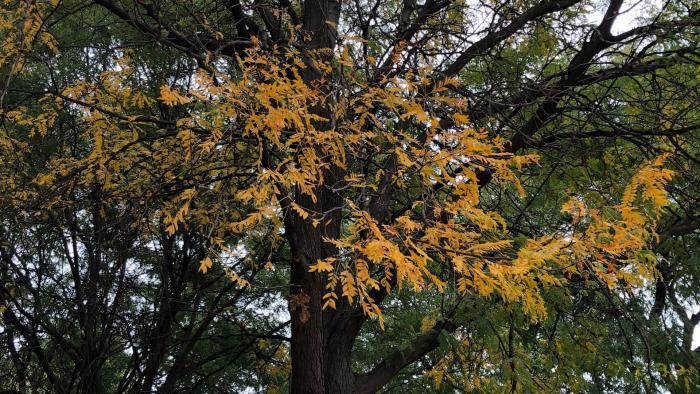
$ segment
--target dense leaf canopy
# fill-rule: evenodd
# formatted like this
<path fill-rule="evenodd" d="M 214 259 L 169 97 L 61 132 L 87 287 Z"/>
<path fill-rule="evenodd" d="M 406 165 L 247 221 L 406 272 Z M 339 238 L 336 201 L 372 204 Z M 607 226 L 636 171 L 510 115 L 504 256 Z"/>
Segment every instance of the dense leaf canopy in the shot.
<path fill-rule="evenodd" d="M 4 0 L 0 9 L 0 367 L 0 388 L 12 392 L 291 392 L 298 393 L 415 392 L 693 392 L 700 388 L 700 345 L 692 337 L 700 323 L 700 52 L 700 5 L 697 1 L 549 0 L 356 0 L 342 3 L 336 0 Z"/>

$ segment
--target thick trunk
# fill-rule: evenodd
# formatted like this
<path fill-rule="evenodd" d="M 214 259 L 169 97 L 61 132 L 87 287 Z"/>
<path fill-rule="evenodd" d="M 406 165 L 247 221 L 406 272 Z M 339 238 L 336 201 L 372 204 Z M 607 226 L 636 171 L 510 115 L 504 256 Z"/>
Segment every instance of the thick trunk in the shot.
<path fill-rule="evenodd" d="M 329 333 L 332 337 L 326 344 L 324 351 L 325 375 L 325 387 L 326 393 L 348 394 L 352 393 L 356 393 L 355 376 L 352 369 L 351 357 L 352 345 L 352 338 L 345 335 L 332 335 L 336 333 Z"/>
<path fill-rule="evenodd" d="M 323 289 L 322 279 L 320 275 L 309 272 L 308 266 L 316 261 L 320 256 L 320 238 L 315 232 L 297 231 L 293 243 L 293 260 L 289 304 L 291 324 L 292 393 L 323 393 L 324 389 L 323 368 L 323 328 L 321 296 Z M 297 230 L 310 229 L 302 223 L 298 223 Z"/>
<path fill-rule="evenodd" d="M 102 381 L 100 374 L 100 367 L 97 366 L 97 360 L 93 359 L 94 360 L 86 360 L 81 369 L 80 383 L 79 384 L 81 393 L 90 394 L 98 394 L 104 392 Z"/>
<path fill-rule="evenodd" d="M 101 273 L 104 263 L 103 257 L 104 239 L 104 220 L 101 203 L 101 189 L 97 186 L 91 195 L 93 204 L 92 209 L 93 234 L 90 242 L 86 244 L 87 260 L 87 279 L 84 283 L 86 288 L 86 297 L 85 301 L 87 306 L 86 315 L 82 329 L 83 333 L 81 354 L 80 385 L 80 391 L 86 394 L 101 393 L 105 392 L 101 376 L 102 356 L 99 341 L 100 329 L 98 325 L 98 318 L 101 301 L 99 291 L 101 287 Z"/>
<path fill-rule="evenodd" d="M 329 339 L 336 336 L 328 330 L 327 323 L 330 311 L 323 312 L 323 294 L 327 291 L 324 275 L 309 272 L 309 266 L 324 258 L 335 255 L 335 248 L 323 242 L 323 238 L 336 238 L 340 235 L 342 198 L 322 184 L 316 192 L 316 201 L 296 191 L 295 202 L 309 212 L 323 213 L 321 224 L 316 226 L 288 210 L 285 220 L 285 230 L 291 246 L 292 258 L 289 305 L 291 321 L 291 356 L 292 366 L 291 393 L 351 393 L 354 385 L 350 359 L 351 349 L 347 342 L 342 344 Z M 306 0 L 303 6 L 303 29 L 312 36 L 307 43 L 308 50 L 331 49 L 336 45 L 337 35 L 335 27 L 339 20 L 340 2 L 336 0 Z M 324 185 L 334 185 L 343 179 L 343 171 L 336 167 L 328 170 L 324 175 Z M 310 85 L 316 85 L 322 76 L 312 66 L 302 71 L 304 81 Z M 332 119 L 334 115 L 325 103 L 320 103 L 315 112 L 327 119 Z M 315 125 L 320 130 L 332 128 L 332 122 Z M 329 94 L 333 85 L 327 84 L 324 88 Z"/>
<path fill-rule="evenodd" d="M 320 297 L 316 296 L 322 291 L 319 278 L 306 278 L 296 292 L 292 294 L 290 299 L 291 327 L 292 338 L 291 343 L 292 371 L 292 393 L 324 393 L 323 328 L 320 310 L 321 306 Z M 311 276 L 307 274 L 303 276 Z"/>
<path fill-rule="evenodd" d="M 295 280 L 301 279 L 296 293 L 292 293 L 290 297 L 290 308 L 292 333 L 291 350 L 292 368 L 291 393 L 323 393 L 346 394 L 355 393 L 355 376 L 352 370 L 351 361 L 352 338 L 342 335 L 335 335 L 324 322 L 324 313 L 322 309 L 322 295 L 325 291 L 324 281 L 320 275 L 308 273 L 308 268 L 297 263 L 294 276 Z"/>
<path fill-rule="evenodd" d="M 322 223 L 315 225 L 291 211 L 287 212 L 286 229 L 292 252 L 292 262 L 289 304 L 291 324 L 292 393 L 351 393 L 354 384 L 350 361 L 351 347 L 351 340 L 338 341 L 339 336 L 328 325 L 336 311 L 323 311 L 323 295 L 327 292 L 325 275 L 309 272 L 309 266 L 322 259 L 335 255 L 337 251 L 333 246 L 323 241 L 324 238 L 339 238 L 342 215 L 340 208 L 342 201 L 339 195 L 321 184 L 316 193 L 316 201 L 298 192 L 295 199 L 297 203 L 309 212 L 324 212 Z M 334 185 L 343 179 L 343 172 L 338 168 L 332 168 L 324 174 L 325 183 Z"/>
<path fill-rule="evenodd" d="M 291 247 L 293 260 L 291 274 L 289 305 L 291 323 L 292 393 L 311 393 L 338 392 L 335 383 L 345 379 L 334 378 L 338 370 L 346 370 L 350 372 L 350 349 L 341 352 L 337 342 L 329 345 L 329 338 L 336 338 L 328 329 L 328 317 L 333 311 L 322 311 L 323 295 L 327 292 L 325 275 L 309 272 L 309 266 L 336 253 L 335 247 L 323 242 L 323 238 L 337 238 L 340 232 L 341 214 L 338 208 L 342 200 L 336 194 L 321 185 L 314 200 L 297 192 L 296 202 L 310 212 L 327 212 L 324 222 L 316 226 L 292 212 L 287 213 L 286 228 Z M 325 173 L 325 180 L 332 184 L 343 177 L 338 168 Z M 337 357 L 341 353 L 347 359 L 338 361 Z M 339 368 L 345 364 L 348 368 Z"/>

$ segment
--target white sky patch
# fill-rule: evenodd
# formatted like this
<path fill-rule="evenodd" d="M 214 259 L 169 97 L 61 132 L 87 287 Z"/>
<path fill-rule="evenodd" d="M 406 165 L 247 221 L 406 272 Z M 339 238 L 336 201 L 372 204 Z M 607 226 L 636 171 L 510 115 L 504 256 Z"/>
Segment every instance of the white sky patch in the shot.
<path fill-rule="evenodd" d="M 645 23 L 644 19 L 648 19 L 651 16 L 657 15 L 658 11 L 662 5 L 662 2 L 657 0 L 638 0 L 632 3 L 624 3 L 611 29 L 612 34 L 616 35 L 641 25 Z M 597 25 L 601 22 L 609 2 L 607 1 L 598 1 L 592 9 L 588 19 L 590 23 Z"/>

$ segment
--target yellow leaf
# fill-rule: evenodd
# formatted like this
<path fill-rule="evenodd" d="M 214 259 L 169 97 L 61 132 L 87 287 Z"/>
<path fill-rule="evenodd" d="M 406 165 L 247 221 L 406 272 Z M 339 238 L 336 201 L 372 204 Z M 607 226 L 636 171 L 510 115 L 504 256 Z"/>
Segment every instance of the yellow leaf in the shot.
<path fill-rule="evenodd" d="M 436 319 L 433 317 L 429 315 L 427 315 L 422 319 L 421 323 L 420 332 L 424 334 L 434 327 L 436 323 Z"/>
<path fill-rule="evenodd" d="M 297 204 L 293 202 L 291 203 L 291 207 L 302 219 L 306 219 L 309 217 L 309 213 L 303 208 Z"/>
<path fill-rule="evenodd" d="M 327 260 L 319 260 L 316 264 L 309 266 L 309 271 L 312 272 L 329 272 L 333 271 L 333 265 Z"/>
<path fill-rule="evenodd" d="M 210 257 L 206 256 L 202 261 L 201 259 L 199 270 L 200 272 L 205 273 L 209 270 L 208 269 L 212 267 L 213 263 Z"/>
<path fill-rule="evenodd" d="M 171 89 L 165 85 L 160 87 L 160 95 L 159 99 L 169 106 L 173 106 L 179 104 L 183 104 L 187 103 L 191 101 L 191 99 L 178 93 L 177 91 Z"/>

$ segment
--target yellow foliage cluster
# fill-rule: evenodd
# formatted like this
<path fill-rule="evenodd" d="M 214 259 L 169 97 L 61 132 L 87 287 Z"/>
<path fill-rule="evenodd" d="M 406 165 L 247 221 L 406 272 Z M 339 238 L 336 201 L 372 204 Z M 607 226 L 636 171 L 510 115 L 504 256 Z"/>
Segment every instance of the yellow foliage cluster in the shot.
<path fill-rule="evenodd" d="M 58 50 L 56 39 L 46 30 L 44 23 L 44 17 L 58 6 L 58 0 L 45 1 L 45 0 L 36 1 L 22 0 L 18 1 L 12 0 L 3 0 L 0 4 L 0 67 L 6 64 L 11 64 L 10 74 L 15 74 L 21 71 L 26 63 L 26 57 L 34 46 L 38 44 L 43 44 L 56 54 Z"/>
<path fill-rule="evenodd" d="M 431 81 L 426 70 L 415 70 L 371 84 L 365 83 L 347 56 L 305 53 L 289 48 L 264 51 L 254 47 L 238 60 L 239 74 L 234 77 L 215 70 L 199 70 L 191 87 L 163 85 L 156 100 L 132 86 L 129 53 L 118 59 L 120 67 L 97 76 L 95 83 L 81 82 L 54 94 L 61 103 L 47 103 L 41 135 L 59 110 L 78 111 L 84 120 L 84 138 L 92 143 L 92 152 L 80 160 L 57 159 L 35 182 L 42 187 L 59 188 L 67 174 L 81 174 L 70 182 L 85 186 L 97 183 L 113 197 L 146 202 L 163 195 L 157 205 L 159 225 L 172 235 L 185 226 L 193 226 L 208 236 L 215 252 L 227 252 L 226 234 L 253 232 L 264 223 L 279 235 L 286 215 L 295 215 L 317 226 L 329 219 L 326 212 L 314 212 L 296 203 L 293 196 L 298 193 L 315 202 L 321 188 L 370 194 L 377 193 L 387 178 L 399 189 L 421 196 L 390 220 L 378 221 L 353 193 L 343 194 L 347 226 L 340 237 L 324 240 L 338 248 L 338 255 L 312 264 L 308 269 L 328 276 L 324 307 L 334 308 L 339 299 L 359 304 L 366 314 L 381 319 L 381 312 L 371 293 L 409 287 L 419 290 L 431 287 L 441 290 L 450 283 L 461 292 L 500 297 L 507 302 L 519 302 L 535 320 L 546 313 L 540 292 L 542 287 L 558 285 L 575 276 L 597 278 L 612 286 L 622 280 L 630 284 L 653 273 L 648 264 L 636 261 L 634 254 L 653 238 L 655 219 L 667 201 L 663 187 L 672 174 L 662 168 L 663 156 L 647 165 L 632 179 L 618 206 L 595 209 L 576 197 L 562 208 L 575 219 L 560 231 L 515 245 L 500 214 L 480 207 L 479 172 L 489 171 L 494 179 L 524 192 L 518 181 L 518 169 L 537 163 L 537 156 L 504 154 L 504 140 L 470 126 L 466 101 L 448 94 L 454 80 Z M 395 158 L 395 171 L 362 172 L 355 160 L 368 155 L 380 158 Z M 157 101 L 168 107 L 187 108 L 177 120 L 153 120 L 145 110 Z M 330 170 L 342 173 L 342 180 L 329 185 L 326 177 Z M 199 270 L 206 273 L 214 264 L 209 256 L 201 262 Z M 229 270 L 227 276 L 241 285 L 249 284 Z M 30 121 L 19 112 L 10 118 L 19 123 Z M 325 79 L 334 74 L 343 84 Z"/>

